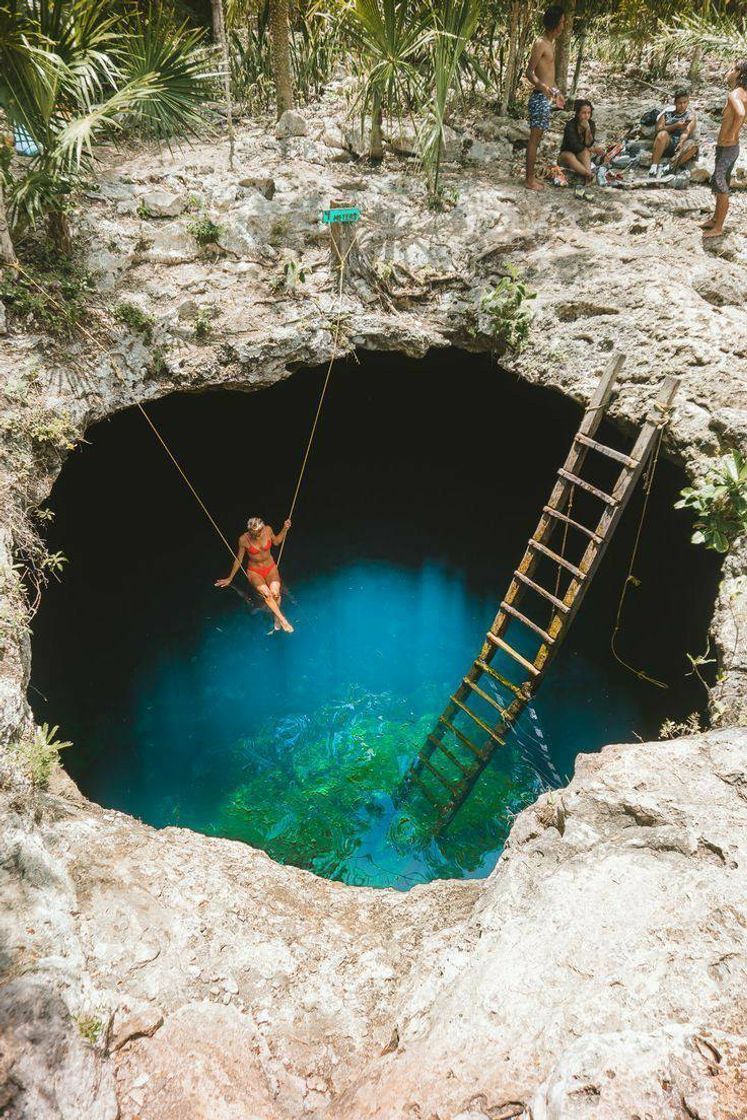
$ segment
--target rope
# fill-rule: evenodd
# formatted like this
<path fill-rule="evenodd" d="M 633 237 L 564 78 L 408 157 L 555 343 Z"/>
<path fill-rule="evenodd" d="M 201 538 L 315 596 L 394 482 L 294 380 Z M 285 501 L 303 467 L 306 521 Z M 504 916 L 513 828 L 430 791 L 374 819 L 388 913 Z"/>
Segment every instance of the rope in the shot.
<path fill-rule="evenodd" d="M 622 615 L 628 590 L 631 585 L 640 586 L 640 581 L 633 575 L 655 473 L 657 466 L 667 418 L 659 424 L 659 435 L 648 471 L 644 491 L 644 500 L 626 578 L 623 585 L 618 605 L 615 623 L 610 642 L 610 648 L 613 655 L 622 666 L 637 677 L 661 689 L 669 688 L 667 683 L 654 678 L 645 672 L 632 666 L 619 655 L 615 647 L 616 639 L 621 627 Z"/>
<path fill-rule="evenodd" d="M 340 259 L 340 271 L 338 291 L 338 310 L 331 356 L 326 375 L 290 508 L 288 519 L 293 515 L 318 424 L 331 375 L 332 368 L 338 354 L 342 314 L 341 304 L 342 300 L 345 263 L 357 240 L 355 234 L 345 254 Z M 136 401 L 135 404 L 180 475 L 193 496 L 231 556 L 233 562 L 237 562 L 237 555 L 157 427 L 140 402 Z M 26 278 L 28 282 L 38 289 L 58 310 L 64 310 L 63 306 L 19 263 L 15 266 Z M 78 328 L 99 353 L 108 355 L 108 350 L 86 327 L 79 323 Z M 282 557 L 286 538 L 281 543 L 277 561 L 278 568 Z M 247 571 L 241 566 L 241 570 L 252 587 L 251 580 Z"/>
<path fill-rule="evenodd" d="M 354 232 L 351 242 L 345 253 L 339 259 L 338 310 L 331 354 L 316 411 L 306 446 L 295 488 L 288 513 L 287 520 L 291 520 L 293 516 L 317 429 L 330 380 L 333 366 L 338 356 L 342 314 L 342 302 L 345 266 L 347 259 L 357 242 L 357 236 Z M 284 552 L 287 536 L 281 542 L 277 560 L 278 570 Z"/>

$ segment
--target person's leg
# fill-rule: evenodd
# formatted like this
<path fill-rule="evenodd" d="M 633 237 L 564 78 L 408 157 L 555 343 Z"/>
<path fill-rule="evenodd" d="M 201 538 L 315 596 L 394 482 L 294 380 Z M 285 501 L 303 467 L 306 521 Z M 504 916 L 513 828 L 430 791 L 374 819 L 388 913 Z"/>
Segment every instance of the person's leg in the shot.
<path fill-rule="evenodd" d="M 661 130 L 656 134 L 653 145 L 652 156 L 652 162 L 650 171 L 651 175 L 655 173 L 665 153 L 669 148 L 671 144 L 671 135 L 665 130 Z"/>
<path fill-rule="evenodd" d="M 249 578 L 252 584 L 263 599 L 268 608 L 273 614 L 277 620 L 281 628 L 288 633 L 293 632 L 293 628 L 281 611 L 276 598 L 273 594 L 270 587 L 266 581 L 265 577 L 256 572 L 249 571 Z"/>
<path fill-rule="evenodd" d="M 562 151 L 558 157 L 559 163 L 585 178 L 591 178 L 592 175 L 589 164 L 584 162 L 583 159 L 568 151 Z"/>
<path fill-rule="evenodd" d="M 711 224 L 704 224 L 704 238 L 716 237 L 722 235 L 724 223 L 729 209 L 729 193 L 716 193 L 715 211 Z"/>
<path fill-rule="evenodd" d="M 691 140 L 687 140 L 683 145 L 679 152 L 675 155 L 672 161 L 672 167 L 681 168 L 685 166 L 697 156 L 699 149 L 697 141 Z"/>
<path fill-rule="evenodd" d="M 527 149 L 526 158 L 526 179 L 525 184 L 528 189 L 537 190 L 544 190 L 544 185 L 537 180 L 535 175 L 536 159 L 538 150 L 543 134 L 543 129 L 536 127 L 531 127 Z"/>

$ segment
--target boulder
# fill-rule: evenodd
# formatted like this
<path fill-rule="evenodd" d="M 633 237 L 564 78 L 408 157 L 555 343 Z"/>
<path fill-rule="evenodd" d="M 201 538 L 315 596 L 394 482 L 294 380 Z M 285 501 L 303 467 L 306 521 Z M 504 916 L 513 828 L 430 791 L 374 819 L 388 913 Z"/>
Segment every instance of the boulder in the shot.
<path fill-rule="evenodd" d="M 276 138 L 281 139 L 286 139 L 293 136 L 303 136 L 307 135 L 308 129 L 307 123 L 303 114 L 297 110 L 289 109 L 284 112 L 278 121 L 276 126 L 275 133 Z"/>
<path fill-rule="evenodd" d="M 165 191 L 156 190 L 148 192 L 140 197 L 139 201 L 140 205 L 150 217 L 165 218 L 176 217 L 183 213 L 187 205 L 186 199 L 178 195 Z"/>
<path fill-rule="evenodd" d="M 270 200 L 274 197 L 276 188 L 275 181 L 272 177 L 266 176 L 250 176 L 239 179 L 239 186 L 245 189 L 258 191 L 265 199 Z"/>

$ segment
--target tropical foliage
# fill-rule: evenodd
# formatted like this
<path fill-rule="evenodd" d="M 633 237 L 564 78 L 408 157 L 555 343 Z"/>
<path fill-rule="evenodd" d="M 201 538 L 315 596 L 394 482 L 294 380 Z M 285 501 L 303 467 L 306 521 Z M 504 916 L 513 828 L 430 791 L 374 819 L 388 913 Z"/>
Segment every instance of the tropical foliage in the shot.
<path fill-rule="evenodd" d="M 12 166 L 6 157 L 2 165 L 3 191 L 12 228 L 18 234 L 47 217 L 52 242 L 60 250 L 69 250 L 70 237 L 67 216 L 74 193 L 92 172 L 94 143 L 115 139 L 126 130 L 164 140 L 195 133 L 201 119 L 200 108 L 211 92 L 199 30 L 175 22 L 164 8 L 119 10 L 106 0 L 3 0 L 0 11 L 0 102 L 19 148 L 27 158 Z"/>
<path fill-rule="evenodd" d="M 692 542 L 725 554 L 733 542 L 747 531 L 747 460 L 738 450 L 729 452 L 713 465 L 702 480 L 693 487 L 684 488 L 681 492 L 681 500 L 675 504 L 675 508 L 689 508 L 695 512 L 696 518 Z"/>

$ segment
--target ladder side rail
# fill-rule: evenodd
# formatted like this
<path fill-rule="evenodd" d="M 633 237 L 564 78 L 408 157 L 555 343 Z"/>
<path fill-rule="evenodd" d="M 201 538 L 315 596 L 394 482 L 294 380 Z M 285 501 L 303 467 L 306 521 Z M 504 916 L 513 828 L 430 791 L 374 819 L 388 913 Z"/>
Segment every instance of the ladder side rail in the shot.
<path fill-rule="evenodd" d="M 611 398 L 615 383 L 625 361 L 624 354 L 614 354 L 600 378 L 584 413 L 578 432 L 591 438 L 595 434 L 603 419 Z M 563 466 L 571 473 L 580 470 L 590 449 L 574 439 Z M 548 505 L 562 510 L 568 500 L 572 485 L 559 476 L 551 493 Z M 554 522 L 550 516 L 543 512 L 532 539 L 544 541 L 553 532 Z M 526 592 L 526 587 L 513 578 L 503 599 L 512 605 L 518 605 Z M 434 752 L 437 743 L 443 738 L 446 730 L 443 724 L 438 722 L 423 748 L 428 758 Z M 525 574 L 531 575 L 540 559 L 531 549 L 527 547 L 518 569 Z M 490 629 L 497 637 L 501 637 L 508 624 L 508 617 L 503 610 L 499 610 Z M 477 658 L 490 664 L 498 649 L 486 639 Z M 451 722 L 460 709 L 451 699 L 441 714 Z M 474 663 L 466 675 L 467 679 L 475 684 L 483 673 Z M 463 701 L 470 693 L 469 685 L 463 681 L 453 695 Z M 415 770 L 419 769 L 418 757 L 413 764 Z"/>
<path fill-rule="evenodd" d="M 625 360 L 624 355 L 614 354 L 599 381 L 585 412 L 577 433 L 590 438 L 595 434 L 603 419 L 611 398 L 615 382 Z M 579 474 L 590 448 L 574 438 L 565 460 L 560 469 L 575 475 Z M 559 475 L 546 505 L 563 512 L 572 490 L 572 484 Z M 531 540 L 544 545 L 552 534 L 556 524 L 552 516 L 543 511 Z M 539 558 L 534 550 L 528 546 L 516 570 L 531 577 L 539 563 Z M 526 587 L 513 578 L 503 601 L 513 606 L 519 606 L 526 593 Z M 499 610 L 490 629 L 498 637 L 502 637 L 509 621 L 504 612 Z"/>
<path fill-rule="evenodd" d="M 656 402 L 649 413 L 636 441 L 632 457 L 638 461 L 635 468 L 623 467 L 612 493 L 618 504 L 603 510 L 596 532 L 603 538 L 601 546 L 591 541 L 579 563 L 579 568 L 587 574 L 582 584 L 572 578 L 564 599 L 570 608 L 560 622 L 557 614 L 553 617 L 547 631 L 554 638 L 553 646 L 541 646 L 535 663 L 544 669 L 554 656 L 577 612 L 610 542 L 619 521 L 652 454 L 661 426 L 667 422 L 668 414 L 680 385 L 679 377 L 668 376 L 663 383 Z"/>
<path fill-rule="evenodd" d="M 569 608 L 567 615 L 555 612 L 548 632 L 554 638 L 552 646 L 541 645 L 534 662 L 540 673 L 531 683 L 529 691 L 534 694 L 558 650 L 583 600 L 620 519 L 651 456 L 661 427 L 667 422 L 668 414 L 679 387 L 680 380 L 670 375 L 664 381 L 656 402 L 649 413 L 637 439 L 631 457 L 637 461 L 635 467 L 623 467 L 612 492 L 617 504 L 603 510 L 596 532 L 602 539 L 602 543 L 590 542 L 579 564 L 580 569 L 586 573 L 584 581 L 571 580 L 564 599 Z M 493 753 L 491 749 L 487 758 L 476 766 L 474 773 L 448 804 L 438 821 L 438 833 L 446 828 L 468 796 Z M 531 697 L 516 700 L 510 705 L 505 717 L 496 728 L 496 734 L 503 737 L 518 718 Z"/>

